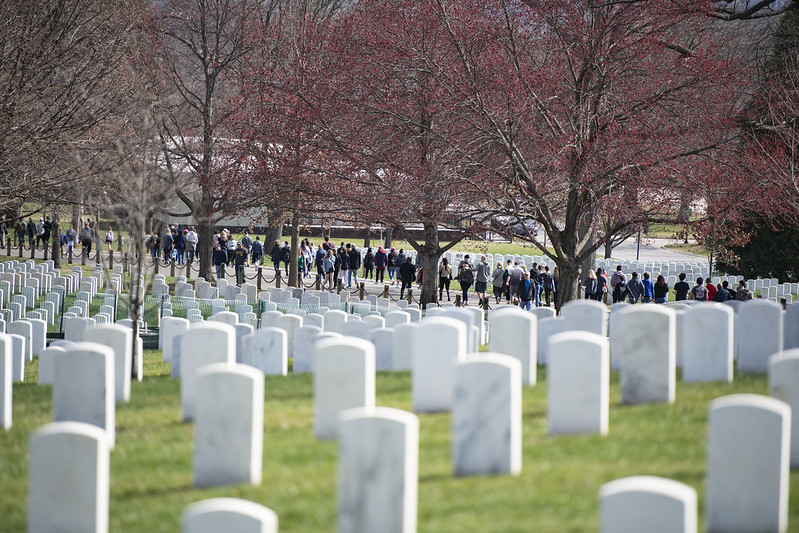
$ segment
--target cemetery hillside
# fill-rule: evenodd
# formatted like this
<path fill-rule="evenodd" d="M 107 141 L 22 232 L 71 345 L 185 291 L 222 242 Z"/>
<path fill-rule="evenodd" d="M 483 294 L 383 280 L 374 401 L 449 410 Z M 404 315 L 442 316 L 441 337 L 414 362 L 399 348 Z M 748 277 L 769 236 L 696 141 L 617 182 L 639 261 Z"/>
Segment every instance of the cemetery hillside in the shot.
<path fill-rule="evenodd" d="M 635 0 L 620 2 L 525 0 L 43 0 L 0 2 L 0 270 L 0 533 L 309 532 L 788 533 L 799 529 L 799 0 Z"/>

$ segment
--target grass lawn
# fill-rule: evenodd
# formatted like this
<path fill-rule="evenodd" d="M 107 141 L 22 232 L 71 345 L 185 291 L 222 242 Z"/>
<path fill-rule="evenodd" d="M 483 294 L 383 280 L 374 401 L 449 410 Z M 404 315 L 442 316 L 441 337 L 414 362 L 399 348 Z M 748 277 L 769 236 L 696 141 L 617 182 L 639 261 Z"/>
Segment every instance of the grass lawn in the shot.
<path fill-rule="evenodd" d="M 703 245 L 694 243 L 689 244 L 685 244 L 681 242 L 679 243 L 668 244 L 663 247 L 673 250 L 681 252 L 686 253 L 697 255 L 703 257 L 705 260 L 707 257 L 707 250 Z"/>
<path fill-rule="evenodd" d="M 435 532 L 489 531 L 504 532 L 596 532 L 598 521 L 598 488 L 605 482 L 625 476 L 649 474 L 674 478 L 698 489 L 700 517 L 703 513 L 708 401 L 727 393 L 767 393 L 765 376 L 738 376 L 734 384 L 679 384 L 675 405 L 621 406 L 617 375 L 612 375 L 610 433 L 607 437 L 589 436 L 547 437 L 545 371 L 539 368 L 539 384 L 523 391 L 523 471 L 519 477 L 452 478 L 450 454 L 450 415 L 444 414 L 421 415 L 418 531 Z M 323 532 L 335 530 L 337 444 L 313 439 L 312 384 L 310 374 L 266 378 L 263 481 L 260 487 L 230 486 L 199 490 L 192 487 L 192 426 L 180 422 L 179 382 L 169 378 L 169 365 L 160 362 L 160 351 L 146 352 L 145 381 L 133 383 L 130 403 L 117 405 L 117 444 L 111 455 L 110 531 L 147 532 L 178 532 L 181 512 L 188 503 L 215 496 L 241 497 L 264 504 L 278 512 L 281 532 Z M 51 387 L 36 385 L 37 361 L 26 368 L 26 383 L 14 385 L 14 427 L 0 434 L 0 532 L 16 532 L 25 530 L 27 490 L 27 449 L 30 432 L 52 420 Z M 377 378 L 377 404 L 409 410 L 411 403 L 409 373 L 380 373 Z M 791 474 L 790 521 L 795 531 L 799 525 L 799 471 Z"/>

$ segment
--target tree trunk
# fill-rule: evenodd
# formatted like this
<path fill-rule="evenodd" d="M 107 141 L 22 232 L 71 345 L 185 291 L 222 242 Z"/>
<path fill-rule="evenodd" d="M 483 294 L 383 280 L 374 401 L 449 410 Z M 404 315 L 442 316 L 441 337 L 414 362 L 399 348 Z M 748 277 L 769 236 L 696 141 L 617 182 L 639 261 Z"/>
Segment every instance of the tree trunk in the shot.
<path fill-rule="evenodd" d="M 390 250 L 390 249 L 392 245 L 392 240 L 393 228 L 388 227 L 385 231 L 384 236 L 384 244 L 383 246 L 385 250 Z"/>
<path fill-rule="evenodd" d="M 72 225 L 75 230 L 79 233 L 82 226 L 81 222 L 82 212 L 82 203 L 74 203 L 72 210 Z"/>
<path fill-rule="evenodd" d="M 299 276 L 298 267 L 299 233 L 299 214 L 293 213 L 291 221 L 291 250 L 289 266 L 289 276 L 288 285 L 294 287 L 300 287 L 298 276 Z"/>
<path fill-rule="evenodd" d="M 427 304 L 432 304 L 436 305 L 438 301 L 437 285 L 438 279 L 437 273 L 438 265 L 441 255 L 441 249 L 439 245 L 439 234 L 436 226 L 432 224 L 425 224 L 424 229 L 425 239 L 424 244 L 420 248 L 416 250 L 422 257 L 423 261 L 423 269 L 422 290 L 419 299 L 422 308 L 426 308 Z"/>
<path fill-rule="evenodd" d="M 213 257 L 213 224 L 210 218 L 201 217 L 195 217 L 199 219 L 197 225 L 198 234 L 197 253 L 199 264 L 199 277 L 203 277 L 206 281 L 211 282 L 215 280 L 212 257 Z"/>
<path fill-rule="evenodd" d="M 612 250 L 613 250 L 612 239 L 609 239 L 605 242 L 604 247 L 604 257 L 605 259 L 609 259 L 611 258 Z"/>
<path fill-rule="evenodd" d="M 275 240 L 282 240 L 283 226 L 283 214 L 276 215 L 270 212 L 269 214 L 267 226 L 264 238 L 264 245 L 274 243 Z"/>
<path fill-rule="evenodd" d="M 369 248 L 371 245 L 371 227 L 367 226 L 364 231 L 364 248 Z"/>
<path fill-rule="evenodd" d="M 579 283 L 581 270 L 574 260 L 564 260 L 557 263 L 559 271 L 559 279 L 557 295 L 555 303 L 558 312 L 564 304 L 568 302 L 579 298 Z"/>
<path fill-rule="evenodd" d="M 60 211 L 58 207 L 54 207 L 52 214 L 51 239 L 51 258 L 54 263 L 54 268 L 59 269 L 61 268 L 61 261 L 60 238 L 61 233 L 60 224 Z"/>

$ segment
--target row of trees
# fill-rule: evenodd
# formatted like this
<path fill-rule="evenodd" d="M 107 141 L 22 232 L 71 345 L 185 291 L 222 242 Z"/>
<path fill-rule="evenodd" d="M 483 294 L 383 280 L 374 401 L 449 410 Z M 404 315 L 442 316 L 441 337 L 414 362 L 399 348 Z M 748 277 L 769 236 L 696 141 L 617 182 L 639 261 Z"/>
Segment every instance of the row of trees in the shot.
<path fill-rule="evenodd" d="M 169 0 L 136 6 L 135 17 L 101 17 L 119 46 L 98 46 L 100 33 L 87 41 L 110 55 L 89 62 L 112 87 L 91 84 L 72 106 L 96 119 L 86 127 L 70 129 L 71 154 L 82 154 L 75 185 L 86 187 L 86 169 L 118 185 L 106 187 L 107 201 L 122 211 L 132 197 L 138 225 L 177 194 L 198 224 L 201 257 L 210 258 L 211 232 L 221 216 L 259 208 L 272 225 L 291 221 L 294 261 L 302 217 L 328 218 L 366 226 L 377 223 L 400 232 L 409 222 L 424 227 L 424 238 L 408 240 L 430 267 L 458 238 L 445 245 L 438 238 L 440 228 L 469 218 L 475 230 L 514 231 L 534 221 L 545 230 L 551 250 L 530 233 L 524 236 L 557 264 L 560 271 L 559 305 L 576 297 L 581 270 L 598 249 L 647 222 L 676 222 L 691 204 L 705 213 L 696 226 L 719 241 L 750 213 L 795 215 L 798 195 L 793 170 L 795 139 L 785 137 L 796 121 L 765 123 L 777 116 L 771 96 L 764 106 L 763 78 L 756 62 L 737 53 L 741 34 L 728 20 L 795 15 L 793 2 L 708 2 L 661 0 L 594 3 L 551 0 L 361 0 Z M 435 275 L 424 276 L 424 302 L 436 301 Z M 1 158 L 11 176 L 24 166 Z M 202 276 L 213 278 L 209 260 L 201 262 Z M 42 188 L 43 200 L 56 201 L 59 195 Z M 752 136 L 749 132 L 769 127 L 775 134 Z M 70 0 L 76 5 L 96 0 Z"/>

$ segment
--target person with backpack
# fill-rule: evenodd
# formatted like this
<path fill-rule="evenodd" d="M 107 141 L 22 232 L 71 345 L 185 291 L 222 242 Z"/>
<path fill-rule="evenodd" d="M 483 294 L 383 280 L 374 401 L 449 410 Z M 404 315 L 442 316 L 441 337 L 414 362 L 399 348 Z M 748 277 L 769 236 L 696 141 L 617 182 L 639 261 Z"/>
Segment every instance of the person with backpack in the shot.
<path fill-rule="evenodd" d="M 612 291 L 612 297 L 613 303 L 623 303 L 626 297 L 627 293 L 627 289 L 626 276 L 619 270 L 617 270 L 612 277 L 616 279 L 615 285 L 612 281 L 613 290 Z"/>
<path fill-rule="evenodd" d="M 691 289 L 690 294 L 690 299 L 697 301 L 707 301 L 708 292 L 706 288 L 703 284 L 703 278 L 699 277 L 696 281 L 696 285 Z"/>
<path fill-rule="evenodd" d="M 744 280 L 740 280 L 739 283 L 738 288 L 736 292 L 735 300 L 740 301 L 747 301 L 752 299 L 752 293 L 748 289 Z"/>
<path fill-rule="evenodd" d="M 608 280 L 607 279 L 602 268 L 597 268 L 596 272 L 597 282 L 597 291 L 594 295 L 594 299 L 601 302 L 603 301 L 604 295 L 607 291 Z"/>

